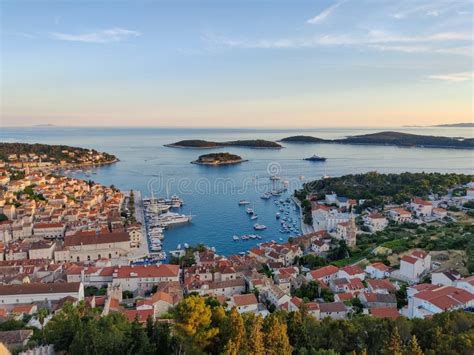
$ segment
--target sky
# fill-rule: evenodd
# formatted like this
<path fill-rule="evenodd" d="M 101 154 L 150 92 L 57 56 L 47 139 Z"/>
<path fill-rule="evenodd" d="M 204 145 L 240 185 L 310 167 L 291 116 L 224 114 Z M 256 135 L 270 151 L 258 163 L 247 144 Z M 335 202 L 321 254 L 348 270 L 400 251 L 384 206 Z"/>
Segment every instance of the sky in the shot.
<path fill-rule="evenodd" d="M 42 1 L 0 0 L 0 46 L 0 109 L 0 126 L 28 126 L 42 124 L 69 126 L 160 126 L 183 127 L 391 127 L 405 125 L 427 125 L 473 121 L 473 58 L 473 2 L 469 0 L 312 0 L 258 0 L 80 1 Z"/>

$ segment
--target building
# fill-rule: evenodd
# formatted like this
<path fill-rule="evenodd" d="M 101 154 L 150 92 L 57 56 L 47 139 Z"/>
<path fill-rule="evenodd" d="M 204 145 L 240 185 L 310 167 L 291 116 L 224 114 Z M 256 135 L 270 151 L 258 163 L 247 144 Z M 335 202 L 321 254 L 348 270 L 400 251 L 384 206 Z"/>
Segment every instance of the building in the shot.
<path fill-rule="evenodd" d="M 95 234 L 97 233 L 86 233 L 81 232 L 65 237 L 64 248 L 54 252 L 55 261 L 91 262 L 103 258 L 113 259 L 128 255 L 131 251 L 129 234 L 125 232 L 110 232 Z"/>
<path fill-rule="evenodd" d="M 431 266 L 431 256 L 423 251 L 413 251 L 411 255 L 406 255 L 401 258 L 399 274 L 401 278 L 410 282 L 419 282 L 422 276 L 426 274 L 430 270 Z"/>
<path fill-rule="evenodd" d="M 26 304 L 34 302 L 46 302 L 57 301 L 66 297 L 72 297 L 78 300 L 84 300 L 84 288 L 82 283 L 77 282 L 75 283 L 30 283 L 14 285 L 0 285 L 0 304 L 3 305 Z"/>
<path fill-rule="evenodd" d="M 52 260 L 54 257 L 54 252 L 56 245 L 57 244 L 53 241 L 45 240 L 39 240 L 41 241 L 34 242 L 29 245 L 29 248 L 28 253 L 29 259 L 47 259 Z"/>
<path fill-rule="evenodd" d="M 474 294 L 464 289 L 450 286 L 445 286 L 427 285 L 427 287 L 420 287 L 421 285 L 417 285 L 418 287 L 409 288 L 408 297 L 408 306 L 403 309 L 404 315 L 410 318 L 421 318 L 430 317 L 435 314 L 443 312 L 474 307 Z"/>
<path fill-rule="evenodd" d="M 320 315 L 320 319 L 323 319 L 328 317 L 337 320 L 346 319 L 349 311 L 345 304 L 342 302 L 334 302 L 330 303 L 320 303 L 319 306 Z"/>
<path fill-rule="evenodd" d="M 335 266 L 331 265 L 329 265 L 317 269 L 312 271 L 307 274 L 307 280 L 310 281 L 315 281 L 324 282 L 325 284 L 329 284 L 330 282 L 338 277 L 338 273 L 339 269 Z"/>
<path fill-rule="evenodd" d="M 474 276 L 470 276 L 470 277 L 463 278 L 456 281 L 455 284 L 456 287 L 464 289 L 468 291 L 473 294 L 474 294 Z"/>
<path fill-rule="evenodd" d="M 114 269 L 113 276 L 113 283 L 121 285 L 122 289 L 133 292 L 149 290 L 155 285 L 162 282 L 179 281 L 180 270 L 178 265 L 164 264 L 159 265 L 127 266 L 120 266 Z"/>
<path fill-rule="evenodd" d="M 64 238 L 66 226 L 62 223 L 36 223 L 33 228 L 33 234 L 37 237 L 48 239 L 60 239 Z"/>
<path fill-rule="evenodd" d="M 368 276 L 373 279 L 382 279 L 390 276 L 391 270 L 391 268 L 384 264 L 380 262 L 375 262 L 365 267 L 365 271 Z"/>
<path fill-rule="evenodd" d="M 256 297 L 252 292 L 251 294 L 235 295 L 234 294 L 231 298 L 231 305 L 234 305 L 237 309 L 239 313 L 251 312 L 255 313 L 258 312 L 258 302 Z"/>
<path fill-rule="evenodd" d="M 365 293 L 361 293 L 358 297 L 364 306 L 368 308 L 397 308 L 397 301 L 395 295 L 391 294 L 383 293 L 379 293 L 367 292 Z"/>
<path fill-rule="evenodd" d="M 382 214 L 378 213 L 372 213 L 367 216 L 366 220 L 366 224 L 370 231 L 374 233 L 375 232 L 384 230 L 387 227 L 388 223 L 387 219 Z"/>
<path fill-rule="evenodd" d="M 344 240 L 349 247 L 353 247 L 356 245 L 357 229 L 355 219 L 353 215 L 352 214 L 349 220 L 350 221 L 338 223 L 336 227 L 335 237 L 339 240 Z"/>
<path fill-rule="evenodd" d="M 432 215 L 433 210 L 433 206 L 432 202 L 419 198 L 414 198 L 410 204 L 411 209 L 413 210 L 418 217 L 428 217 Z"/>
<path fill-rule="evenodd" d="M 431 273 L 431 283 L 435 285 L 454 286 L 455 286 L 457 280 L 461 279 L 461 274 L 455 270 L 436 270 Z"/>
<path fill-rule="evenodd" d="M 395 208 L 390 210 L 389 209 L 388 214 L 389 218 L 398 223 L 401 223 L 410 222 L 412 218 L 412 216 L 411 212 L 406 210 L 407 209 L 399 208 Z"/>

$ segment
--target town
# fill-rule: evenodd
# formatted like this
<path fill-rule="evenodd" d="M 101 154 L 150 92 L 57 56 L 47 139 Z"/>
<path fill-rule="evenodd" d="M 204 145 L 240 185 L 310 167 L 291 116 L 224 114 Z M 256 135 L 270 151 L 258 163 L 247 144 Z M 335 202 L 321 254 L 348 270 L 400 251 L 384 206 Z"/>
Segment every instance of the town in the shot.
<path fill-rule="evenodd" d="M 301 228 L 305 233 L 280 243 L 274 241 L 259 243 L 245 253 L 225 256 L 217 254 L 211 246 L 188 246 L 169 258 L 169 263 L 137 263 L 149 256 L 144 212 L 139 194 L 121 192 L 113 186 L 107 187 L 97 183 L 62 176 L 7 161 L 0 164 L 0 224 L 0 318 L 4 325 L 13 320 L 21 324 L 15 329 L 0 331 L 0 339 L 10 350 L 31 348 L 35 329 L 47 328 L 64 307 L 85 304 L 103 317 L 115 313 L 121 314 L 130 322 L 173 321 L 172 312 L 189 297 L 211 298 L 229 312 L 248 313 L 265 318 L 276 312 L 306 312 L 316 319 L 347 320 L 362 315 L 379 319 L 429 319 L 439 313 L 474 309 L 474 249 L 473 240 L 474 184 L 472 177 L 464 176 L 442 193 L 431 193 L 428 197 L 408 196 L 399 203 L 389 200 L 378 202 L 338 195 L 334 192 L 301 190 L 297 193 L 305 217 Z M 38 344 L 37 351 L 48 354 L 53 352 L 53 344 Z M 444 248 L 447 238 L 457 239 L 459 248 Z M 435 235 L 439 231 L 451 231 L 440 238 Z"/>

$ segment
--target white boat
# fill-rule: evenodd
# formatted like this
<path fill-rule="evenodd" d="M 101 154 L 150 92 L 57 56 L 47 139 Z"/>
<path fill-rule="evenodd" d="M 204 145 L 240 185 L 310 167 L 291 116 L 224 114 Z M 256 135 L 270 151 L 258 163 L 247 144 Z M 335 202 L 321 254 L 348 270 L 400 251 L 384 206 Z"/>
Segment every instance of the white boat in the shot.
<path fill-rule="evenodd" d="M 254 214 L 250 217 L 252 221 L 253 220 L 256 220 L 258 217 L 258 215 Z"/>
<path fill-rule="evenodd" d="M 233 238 L 234 241 L 238 241 L 240 238 L 236 235 L 234 235 Z"/>
<path fill-rule="evenodd" d="M 238 204 L 241 205 L 247 205 L 251 203 L 250 201 L 246 200 L 240 200 Z"/>
<path fill-rule="evenodd" d="M 176 208 L 181 208 L 184 203 L 182 199 L 175 195 L 172 195 L 170 201 L 171 207 Z"/>
<path fill-rule="evenodd" d="M 189 248 L 189 247 L 188 243 L 184 243 L 184 247 L 185 249 Z"/>
<path fill-rule="evenodd" d="M 257 224 L 254 224 L 253 228 L 256 230 L 263 230 L 267 228 L 265 225 L 256 223 Z"/>
<path fill-rule="evenodd" d="M 169 212 L 166 213 L 159 216 L 158 221 L 159 225 L 166 228 L 166 227 L 175 226 L 188 223 L 192 221 L 192 216 L 190 215 L 185 215 Z"/>
<path fill-rule="evenodd" d="M 267 192 L 263 194 L 259 197 L 262 199 L 268 200 L 269 199 L 272 197 L 271 193 Z"/>
<path fill-rule="evenodd" d="M 254 214 L 254 210 L 253 209 L 249 207 L 249 208 L 246 209 L 246 213 L 249 214 Z"/>
<path fill-rule="evenodd" d="M 178 244 L 177 249 L 177 250 L 181 250 L 181 244 Z"/>

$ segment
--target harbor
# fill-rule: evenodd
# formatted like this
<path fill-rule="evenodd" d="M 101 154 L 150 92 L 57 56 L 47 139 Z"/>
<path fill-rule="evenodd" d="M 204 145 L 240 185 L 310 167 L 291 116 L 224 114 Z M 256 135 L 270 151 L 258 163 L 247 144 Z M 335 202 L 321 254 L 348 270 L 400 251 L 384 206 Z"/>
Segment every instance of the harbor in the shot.
<path fill-rule="evenodd" d="M 152 198 L 146 198 L 142 200 L 143 205 L 145 232 L 148 248 L 150 258 L 158 260 L 164 260 L 168 257 L 162 245 L 165 237 L 165 230 L 190 223 L 192 220 L 192 216 L 177 213 L 171 211 L 179 209 L 183 206 L 184 202 L 179 197 L 174 195 L 170 198 L 155 198 L 152 194 Z"/>

